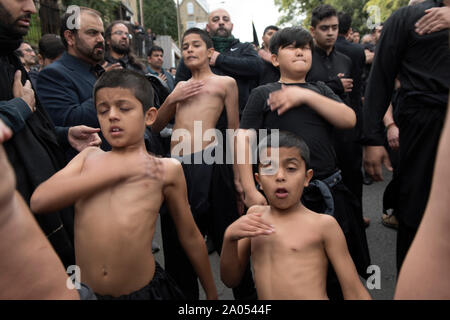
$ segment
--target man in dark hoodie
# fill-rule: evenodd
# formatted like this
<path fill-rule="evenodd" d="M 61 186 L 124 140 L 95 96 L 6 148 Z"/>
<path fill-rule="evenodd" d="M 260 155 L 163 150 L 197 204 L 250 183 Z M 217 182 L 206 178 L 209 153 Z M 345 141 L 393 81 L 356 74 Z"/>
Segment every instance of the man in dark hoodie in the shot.
<path fill-rule="evenodd" d="M 71 146 L 78 150 L 82 150 L 89 145 L 98 145 L 100 141 L 97 134 L 98 130 L 83 126 L 67 128 L 55 127 L 36 96 L 24 67 L 14 53 L 22 41 L 22 37 L 27 34 L 31 20 L 31 15 L 37 12 L 33 0 L 0 0 L 0 118 L 12 131 L 13 137 L 3 144 L 7 155 L 13 167 L 17 181 L 16 188 L 28 205 L 32 194 L 36 187 L 51 176 L 65 165 L 64 148 Z M 45 216 L 35 216 L 41 228 L 66 267 L 75 264 L 73 241 L 73 211 L 71 207 Z"/>

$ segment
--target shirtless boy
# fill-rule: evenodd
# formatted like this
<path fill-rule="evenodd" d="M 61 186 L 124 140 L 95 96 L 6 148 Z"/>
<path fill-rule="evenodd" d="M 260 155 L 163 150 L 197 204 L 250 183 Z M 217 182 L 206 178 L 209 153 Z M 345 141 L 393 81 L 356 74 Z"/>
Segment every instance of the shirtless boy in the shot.
<path fill-rule="evenodd" d="M 221 279 L 227 286 L 232 287 L 238 284 L 251 253 L 254 278 L 259 299 L 284 299 L 308 299 L 321 300 L 328 299 L 326 291 L 326 280 L 329 260 L 335 270 L 346 299 L 370 299 L 370 295 L 361 283 L 354 264 L 348 251 L 344 235 L 335 219 L 329 215 L 315 213 L 303 206 L 299 200 L 302 196 L 303 188 L 307 186 L 314 173 L 309 169 L 309 150 L 306 144 L 294 134 L 281 131 L 279 135 L 279 156 L 258 165 L 258 172 L 255 176 L 268 200 L 269 206 L 252 206 L 247 213 L 229 226 L 226 232 L 221 257 Z M 271 148 L 271 135 L 262 142 L 262 152 L 266 147 L 269 158 L 275 147 Z M 268 169 L 275 169 L 273 174 Z"/>
<path fill-rule="evenodd" d="M 210 59 L 214 52 L 213 42 L 206 32 L 197 28 L 192 28 L 185 32 L 182 39 L 182 52 L 185 65 L 190 69 L 192 76 L 188 81 L 179 82 L 158 111 L 158 116 L 151 130 L 159 133 L 174 116 L 175 120 L 171 142 L 171 156 L 177 158 L 182 162 L 188 188 L 189 202 L 195 221 L 203 234 L 212 229 L 211 217 L 210 188 L 216 156 L 222 161 L 221 153 L 217 152 L 216 145 L 223 146 L 222 142 L 215 133 L 215 128 L 224 109 L 226 113 L 228 128 L 237 130 L 239 124 L 238 105 L 238 89 L 235 80 L 231 77 L 215 75 L 210 68 Z M 166 270 L 176 281 L 188 299 L 198 299 L 198 287 L 195 273 L 185 271 L 190 269 L 189 263 L 180 251 L 175 231 L 168 215 L 162 214 L 161 224 L 164 246 L 165 264 Z M 234 183 L 237 191 L 241 190 L 237 168 L 233 165 Z M 219 226 L 220 231 L 213 231 L 215 237 L 215 232 L 220 233 L 220 240 L 228 224 Z M 233 146 L 235 141 L 226 141 L 229 145 Z"/>
<path fill-rule="evenodd" d="M 81 270 L 81 280 L 92 288 L 99 298 L 114 298 L 153 299 L 158 297 L 164 299 L 182 299 L 179 289 L 171 283 L 153 257 L 151 246 L 159 210 L 163 201 L 167 203 L 178 232 L 180 241 L 201 281 L 208 299 L 218 298 L 204 241 L 193 220 L 187 200 L 186 186 L 181 165 L 173 159 L 157 159 L 146 152 L 144 141 L 145 126 L 152 125 L 158 111 L 153 107 L 152 85 L 142 76 L 130 70 L 114 70 L 104 74 L 97 82 L 94 88 L 94 96 L 98 119 L 104 136 L 112 147 L 112 152 L 104 152 L 97 148 L 90 148 L 80 153 L 62 170 L 38 187 L 31 200 L 31 206 L 36 213 L 50 212 L 75 203 L 75 241 L 76 261 Z"/>

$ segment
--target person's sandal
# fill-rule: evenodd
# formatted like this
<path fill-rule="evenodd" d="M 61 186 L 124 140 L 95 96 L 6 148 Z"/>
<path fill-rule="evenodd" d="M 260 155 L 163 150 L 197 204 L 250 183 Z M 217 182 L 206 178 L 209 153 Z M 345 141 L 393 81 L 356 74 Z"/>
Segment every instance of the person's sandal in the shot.
<path fill-rule="evenodd" d="M 394 215 L 390 215 L 383 213 L 382 216 L 382 224 L 387 227 L 397 229 L 398 227 L 398 221 Z"/>

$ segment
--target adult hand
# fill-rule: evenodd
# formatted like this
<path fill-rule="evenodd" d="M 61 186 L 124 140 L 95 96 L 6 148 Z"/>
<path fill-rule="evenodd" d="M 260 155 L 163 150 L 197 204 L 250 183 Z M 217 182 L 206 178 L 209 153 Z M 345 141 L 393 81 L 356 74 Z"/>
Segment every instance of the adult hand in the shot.
<path fill-rule="evenodd" d="M 344 88 L 344 92 L 351 92 L 353 88 L 353 79 L 349 78 L 344 78 L 345 75 L 343 73 L 339 73 L 338 76 L 340 79 Z"/>
<path fill-rule="evenodd" d="M 71 146 L 79 152 L 80 152 L 86 148 L 92 146 L 97 147 L 101 145 L 101 140 L 98 134 L 101 130 L 97 128 L 93 128 L 82 125 L 69 128 L 68 136 L 68 140 Z"/>
<path fill-rule="evenodd" d="M 365 146 L 364 149 L 363 158 L 364 168 L 367 174 L 371 176 L 374 181 L 383 181 L 384 179 L 382 173 L 382 169 L 381 164 L 383 163 L 386 168 L 390 171 L 393 170 L 390 162 L 388 154 L 386 150 L 383 146 Z"/>
<path fill-rule="evenodd" d="M 267 102 L 271 110 L 273 111 L 277 110 L 278 115 L 282 114 L 294 107 L 300 106 L 301 104 L 306 103 L 308 97 L 311 92 L 310 90 L 302 88 L 295 86 L 288 86 L 282 85 L 282 89 L 271 93 Z"/>
<path fill-rule="evenodd" d="M 215 51 L 214 52 L 211 58 L 210 59 L 210 66 L 215 66 L 217 58 L 220 54 L 219 52 Z"/>
<path fill-rule="evenodd" d="M 259 49 L 261 50 L 258 50 L 258 54 L 260 58 L 270 63 L 271 63 L 271 55 L 272 57 L 271 53 L 263 49 Z"/>
<path fill-rule="evenodd" d="M 393 150 L 397 150 L 399 147 L 399 128 L 394 124 L 390 124 L 387 130 L 387 135 L 388 143 L 391 149 Z"/>
<path fill-rule="evenodd" d="M 165 74 L 162 73 L 158 75 L 159 79 L 162 81 L 167 83 L 167 76 L 166 78 Z"/>
<path fill-rule="evenodd" d="M 116 63 L 108 66 L 108 62 L 105 62 L 102 66 L 105 71 L 105 72 L 110 71 L 116 69 L 123 69 L 120 63 Z"/>
<path fill-rule="evenodd" d="M 366 60 L 366 64 L 372 64 L 374 56 L 374 52 L 369 51 L 371 50 L 365 49 L 364 52 L 365 52 Z"/>
<path fill-rule="evenodd" d="M 13 96 L 16 98 L 22 98 L 27 104 L 33 113 L 36 109 L 35 102 L 35 94 L 33 89 L 29 80 L 26 81 L 25 85 L 22 85 L 21 79 L 22 75 L 21 71 L 17 70 L 14 76 L 13 89 Z"/>
<path fill-rule="evenodd" d="M 419 35 L 428 34 L 450 28 L 450 7 L 446 6 L 441 7 L 437 7 L 425 10 L 425 15 L 415 23 L 415 28 L 416 31 Z"/>

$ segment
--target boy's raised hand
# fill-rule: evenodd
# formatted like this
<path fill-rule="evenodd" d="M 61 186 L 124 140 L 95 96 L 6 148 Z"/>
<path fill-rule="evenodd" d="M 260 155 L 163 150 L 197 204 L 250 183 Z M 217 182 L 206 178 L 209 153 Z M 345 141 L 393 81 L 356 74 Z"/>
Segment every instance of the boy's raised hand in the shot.
<path fill-rule="evenodd" d="M 13 91 L 13 96 L 16 98 L 20 98 L 24 100 L 27 104 L 33 113 L 36 109 L 35 100 L 35 94 L 33 89 L 29 80 L 26 81 L 25 85 L 22 85 L 21 79 L 22 75 L 21 71 L 17 70 L 14 76 Z"/>
<path fill-rule="evenodd" d="M 193 80 L 189 80 L 191 81 L 187 81 L 179 82 L 171 94 L 174 103 L 177 103 L 185 100 L 189 98 L 194 96 L 200 92 L 204 85 L 204 81 Z"/>
<path fill-rule="evenodd" d="M 226 232 L 227 236 L 230 240 L 235 241 L 248 237 L 255 237 L 261 235 L 269 235 L 275 232 L 275 230 L 273 226 L 265 221 L 261 216 L 261 213 L 257 212 L 252 212 L 240 217 L 228 227 Z"/>
<path fill-rule="evenodd" d="M 282 114 L 294 107 L 300 106 L 301 104 L 305 104 L 312 90 L 301 88 L 297 86 L 288 86 L 282 85 L 282 89 L 271 93 L 267 102 L 269 106 L 272 111 L 277 111 L 278 115 Z"/>

